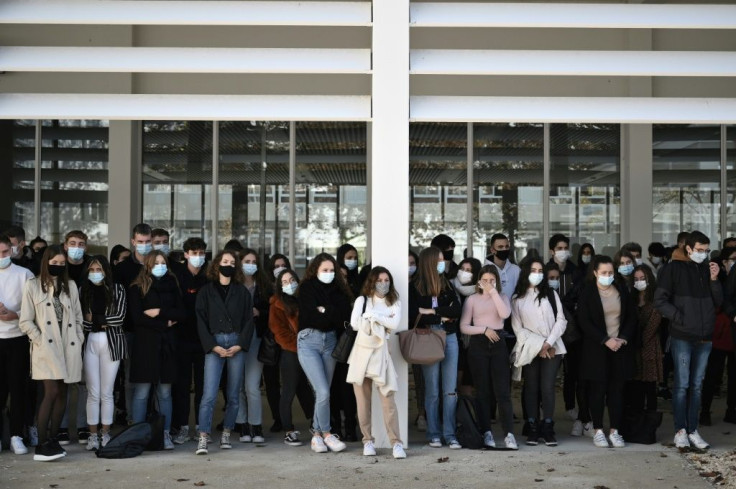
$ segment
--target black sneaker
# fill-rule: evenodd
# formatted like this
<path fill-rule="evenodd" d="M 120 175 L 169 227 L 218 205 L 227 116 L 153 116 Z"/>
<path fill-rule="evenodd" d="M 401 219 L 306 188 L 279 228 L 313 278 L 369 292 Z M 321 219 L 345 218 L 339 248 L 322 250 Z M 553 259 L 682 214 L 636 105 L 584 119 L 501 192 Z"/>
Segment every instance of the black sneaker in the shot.
<path fill-rule="evenodd" d="M 261 443 L 265 442 L 265 439 L 263 435 L 262 425 L 252 425 L 251 428 L 252 443 Z"/>
<path fill-rule="evenodd" d="M 69 434 L 67 429 L 60 429 L 56 437 L 56 441 L 61 445 L 69 445 L 70 443 L 70 439 Z"/>
<path fill-rule="evenodd" d="M 288 432 L 287 432 L 284 438 L 284 443 L 290 446 L 300 446 L 303 444 L 299 439 L 299 434 L 301 434 L 297 431 L 290 431 Z"/>
<path fill-rule="evenodd" d="M 81 429 L 79 430 L 78 431 L 78 442 L 81 444 L 86 444 L 88 439 L 89 438 L 91 433 L 88 429 Z"/>
<path fill-rule="evenodd" d="M 270 432 L 275 433 L 283 431 L 283 427 L 281 421 L 277 420 L 276 419 L 272 425 L 269 430 Z"/>
<path fill-rule="evenodd" d="M 59 446 L 52 440 L 49 440 L 44 443 L 39 445 L 35 448 L 34 461 L 52 461 L 64 457 L 66 454 L 63 449 Z"/>
<path fill-rule="evenodd" d="M 527 437 L 526 444 L 532 446 L 536 446 L 540 437 L 538 424 L 534 421 L 530 421 L 528 424 L 528 433 Z"/>
<path fill-rule="evenodd" d="M 57 438 L 53 438 L 49 439 L 49 441 L 55 448 L 61 450 L 65 456 L 67 452 L 66 451 L 61 445 Z"/>
<path fill-rule="evenodd" d="M 541 434 L 547 446 L 557 446 L 557 441 L 555 437 L 554 428 L 554 421 L 546 421 L 542 423 L 541 430 Z"/>
<path fill-rule="evenodd" d="M 712 426 L 711 412 L 707 411 L 701 411 L 699 418 L 699 424 L 703 426 Z"/>
<path fill-rule="evenodd" d="M 672 398 L 672 394 L 669 388 L 665 387 L 661 387 L 658 392 L 657 396 L 665 400 L 669 400 Z"/>

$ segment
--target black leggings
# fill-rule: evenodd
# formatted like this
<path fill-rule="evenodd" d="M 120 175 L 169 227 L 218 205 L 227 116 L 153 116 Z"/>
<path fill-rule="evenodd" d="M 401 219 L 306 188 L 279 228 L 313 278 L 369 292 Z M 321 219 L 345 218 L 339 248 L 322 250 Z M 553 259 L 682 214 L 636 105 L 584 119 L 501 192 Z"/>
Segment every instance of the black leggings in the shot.
<path fill-rule="evenodd" d="M 313 392 L 299 362 L 297 353 L 286 350 L 282 350 L 279 362 L 282 384 L 279 403 L 280 418 L 284 431 L 290 431 L 294 430 L 292 414 L 292 406 L 295 395 L 297 397 L 307 419 L 312 419 L 315 401 Z"/>
<path fill-rule="evenodd" d="M 47 428 L 52 439 L 56 438 L 66 408 L 67 386 L 63 380 L 43 380 L 44 395 L 39 407 L 38 418 L 38 427 L 39 443 L 42 444 L 47 441 Z"/>

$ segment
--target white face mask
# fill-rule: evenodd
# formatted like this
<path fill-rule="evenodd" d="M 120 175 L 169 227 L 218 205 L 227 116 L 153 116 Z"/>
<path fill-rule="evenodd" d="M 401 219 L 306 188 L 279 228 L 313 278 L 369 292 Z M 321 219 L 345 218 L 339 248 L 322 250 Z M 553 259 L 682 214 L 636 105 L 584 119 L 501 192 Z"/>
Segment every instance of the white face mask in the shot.
<path fill-rule="evenodd" d="M 417 267 L 414 265 L 410 265 L 409 268 L 409 276 L 413 276 L 416 271 Z"/>
<path fill-rule="evenodd" d="M 643 261 L 641 258 L 635 258 L 635 262 L 637 266 L 642 265 Z"/>
<path fill-rule="evenodd" d="M 642 291 L 646 289 L 647 287 L 647 282 L 644 280 L 640 280 L 642 281 L 635 281 L 634 284 L 634 288 L 639 291 Z"/>
<path fill-rule="evenodd" d="M 660 264 L 662 259 L 660 258 L 662 257 L 656 257 L 656 256 L 651 258 L 651 263 L 656 266 Z"/>
<path fill-rule="evenodd" d="M 318 273 L 318 278 L 322 283 L 329 284 L 333 282 L 335 276 L 335 272 L 320 272 L 322 273 Z"/>
<path fill-rule="evenodd" d="M 582 254 L 581 259 L 584 264 L 589 264 L 592 258 L 592 255 L 583 255 Z"/>
<path fill-rule="evenodd" d="M 536 287 L 538 285 L 542 282 L 544 276 L 543 273 L 530 273 L 528 277 L 529 281 L 531 285 Z"/>
<path fill-rule="evenodd" d="M 554 252 L 555 256 L 555 259 L 560 262 L 563 263 L 567 261 L 570 255 L 570 254 L 569 250 L 558 250 Z"/>
<path fill-rule="evenodd" d="M 472 273 L 464 270 L 459 270 L 457 274 L 458 281 L 463 285 L 467 285 L 472 279 Z"/>
<path fill-rule="evenodd" d="M 274 275 L 274 278 L 278 278 L 278 275 L 285 270 L 286 270 L 286 267 L 278 267 L 273 270 Z"/>
<path fill-rule="evenodd" d="M 706 260 L 707 257 L 707 253 L 703 252 L 694 252 L 690 254 L 690 259 L 694 262 L 699 264 Z"/>
<path fill-rule="evenodd" d="M 19 247 L 17 246 L 11 246 L 11 256 L 13 257 L 17 257 L 19 254 Z"/>

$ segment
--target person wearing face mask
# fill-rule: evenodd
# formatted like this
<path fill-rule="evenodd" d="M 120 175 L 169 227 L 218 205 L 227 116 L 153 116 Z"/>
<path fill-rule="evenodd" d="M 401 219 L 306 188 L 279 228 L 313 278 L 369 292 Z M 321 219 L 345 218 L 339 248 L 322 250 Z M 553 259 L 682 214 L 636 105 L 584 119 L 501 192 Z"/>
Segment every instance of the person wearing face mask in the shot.
<path fill-rule="evenodd" d="M 382 404 L 384 423 L 395 459 L 402 459 L 406 457 L 399 429 L 399 419 L 394 394 L 398 389 L 398 378 L 389 350 L 389 341 L 394 330 L 400 325 L 401 306 L 390 272 L 384 267 L 379 266 L 372 268 L 362 289 L 362 296 L 358 297 L 354 304 L 350 323 L 353 329 L 357 331 L 355 343 L 348 360 L 347 382 L 353 384 L 358 410 L 358 416 L 364 444 L 363 456 L 376 456 L 371 423 L 371 408 L 373 385 L 377 386 L 377 392 Z"/>
<path fill-rule="evenodd" d="M 354 296 L 358 296 L 362 287 L 362 283 L 359 279 L 358 256 L 357 250 L 353 245 L 346 243 L 339 247 L 336 254 L 336 260 L 339 265 L 344 265 L 347 269 L 347 281 Z"/>
<path fill-rule="evenodd" d="M 164 229 L 160 228 L 153 229 L 151 234 L 152 240 L 152 249 L 157 251 L 161 251 L 167 258 L 171 250 L 170 245 L 170 233 Z"/>
<path fill-rule="evenodd" d="M 596 255 L 589 267 L 589 274 L 581 291 L 578 303 L 577 320 L 583 336 L 581 367 L 581 379 L 588 381 L 589 404 L 594 430 L 593 442 L 596 447 L 608 447 L 621 448 L 625 446 L 624 438 L 618 431 L 623 421 L 623 400 L 625 383 L 633 376 L 634 364 L 633 348 L 628 344 L 634 342 L 637 334 L 636 306 L 626 284 L 615 280 L 614 264 L 610 257 L 603 255 Z M 610 424 L 608 440 L 603 430 L 603 415 L 607 404 Z"/>
<path fill-rule="evenodd" d="M 43 398 L 38 409 L 39 443 L 35 451 L 34 460 L 50 461 L 67 455 L 56 439 L 66 405 L 67 385 L 82 381 L 82 346 L 84 341 L 82 312 L 76 285 L 68 278 L 65 254 L 60 246 L 48 246 L 43 255 L 39 278 L 27 281 L 24 285 L 19 328 L 29 338 L 31 345 L 31 371 L 33 379 L 43 381 Z M 47 435 L 46 427 L 50 427 Z"/>
<path fill-rule="evenodd" d="M 718 280 L 719 268 L 717 264 L 708 262 L 710 239 L 700 231 L 692 231 L 686 239 L 684 253 L 673 252 L 671 262 L 660 271 L 654 300 L 655 306 L 663 316 L 670 321 L 671 350 L 674 364 L 673 410 L 675 425 L 675 446 L 680 447 L 694 446 L 700 449 L 708 448 L 709 444 L 703 440 L 697 430 L 703 380 L 712 345 L 712 339 L 717 309 L 723 304 L 723 290 Z"/>
<path fill-rule="evenodd" d="M 91 256 L 86 254 L 87 244 L 88 238 L 86 234 L 79 230 L 73 230 L 66 234 L 63 246 L 67 256 L 67 262 L 69 277 L 78 284 L 81 284 L 83 276 L 87 268 L 87 262 Z"/>
<path fill-rule="evenodd" d="M 110 252 L 110 264 L 113 268 L 120 262 L 127 259 L 131 256 L 131 251 L 123 245 L 118 244 L 118 245 L 113 246 Z"/>
<path fill-rule="evenodd" d="M 576 270 L 572 280 L 574 284 L 573 288 L 585 280 L 588 266 L 595 255 L 595 249 L 591 243 L 585 243 L 580 246 L 578 251 L 576 263 Z M 568 292 L 569 295 L 572 292 Z"/>
<path fill-rule="evenodd" d="M 29 376 L 30 359 L 27 336 L 19 328 L 19 318 L 24 286 L 26 282 L 34 277 L 30 270 L 12 263 L 11 256 L 11 240 L 6 236 L 0 234 L 0 302 L 0 351 L 0 384 L 7 389 L 0 397 L 0 405 L 5 406 L 6 395 L 10 394 L 9 426 L 10 444 L 15 455 L 27 454 L 28 450 L 23 441 L 24 414 L 28 410 L 35 411 L 35 401 L 32 407 L 27 406 L 31 400 L 25 394 L 26 383 Z"/>
<path fill-rule="evenodd" d="M 33 252 L 35 256 L 39 256 L 43 254 L 43 252 L 48 245 L 47 241 L 39 236 L 32 239 L 29 245 Z"/>
<path fill-rule="evenodd" d="M 613 260 L 617 279 L 626 284 L 631 293 L 633 290 L 633 274 L 635 267 L 635 257 L 627 250 L 622 248 L 614 255 Z"/>
<path fill-rule="evenodd" d="M 414 382 L 415 396 L 417 408 L 417 416 L 414 423 L 419 432 L 426 432 L 427 427 L 426 414 L 424 403 L 425 396 L 424 385 L 424 380 L 421 365 L 411 365 L 412 373 Z M 417 269 L 418 255 L 410 249 L 408 258 L 409 262 L 409 281 L 412 281 Z"/>
<path fill-rule="evenodd" d="M 227 369 L 226 405 L 220 444 L 220 449 L 232 449 L 230 437 L 235 425 L 239 402 L 238 395 L 243 383 L 245 352 L 252 350 L 254 346 L 252 340 L 254 336 L 253 305 L 251 295 L 243 284 L 245 279 L 238 255 L 234 251 L 224 250 L 215 256 L 207 272 L 208 283 L 201 288 L 196 300 L 196 309 L 198 332 L 205 356 L 204 375 L 204 389 L 199 411 L 199 431 L 197 455 L 208 455 L 208 437 L 211 431 L 213 413 L 222 375 L 223 368 Z"/>
<path fill-rule="evenodd" d="M 639 339 L 634 345 L 635 349 L 636 370 L 633 379 L 627 387 L 627 398 L 630 409 L 636 413 L 657 412 L 657 384 L 663 380 L 663 363 L 662 352 L 659 337 L 659 329 L 662 323 L 662 315 L 653 307 L 654 293 L 657 286 L 654 274 L 647 265 L 643 264 L 635 267 L 633 275 L 633 293 L 637 306 Z"/>
<path fill-rule="evenodd" d="M 29 269 L 37 277 L 40 272 L 41 262 L 41 256 L 34 254 L 32 249 L 26 245 L 25 236 L 25 232 L 23 228 L 19 226 L 11 226 L 1 233 L 11 240 L 11 262 L 17 265 Z"/>
<path fill-rule="evenodd" d="M 319 454 L 329 451 L 341 452 L 347 447 L 332 431 L 330 412 L 330 387 L 335 369 L 336 361 L 331 355 L 337 343 L 337 331 L 344 328 L 344 323 L 350 320 L 352 293 L 343 277 L 339 274 L 337 261 L 328 253 L 319 253 L 310 263 L 305 273 L 304 279 L 299 286 L 298 296 L 299 310 L 299 332 L 297 336 L 297 349 L 299 361 L 315 393 L 315 403 L 311 449 Z"/>
<path fill-rule="evenodd" d="M 567 326 L 562 304 L 556 291 L 548 286 L 544 273 L 544 265 L 541 259 L 532 258 L 523 263 L 521 278 L 511 302 L 511 311 L 512 323 L 517 340 L 513 355 L 514 356 L 515 378 L 519 380 L 518 368 L 521 367 L 524 383 L 524 400 L 528 426 L 527 445 L 536 445 L 541 438 L 547 446 L 557 446 L 554 429 L 555 385 L 556 375 L 566 350 L 561 338 Z M 537 418 L 541 399 L 542 419 Z"/>
<path fill-rule="evenodd" d="M 278 283 L 277 280 L 279 275 L 286 270 L 291 270 L 292 268 L 291 264 L 289 260 L 285 255 L 278 253 L 271 255 L 269 262 L 269 267 L 271 271 L 274 278 L 274 284 L 276 284 L 275 291 L 278 287 Z"/>
<path fill-rule="evenodd" d="M 570 250 L 570 242 L 569 238 L 562 234 L 555 234 L 550 238 L 548 243 L 551 256 L 549 262 L 553 262 L 557 264 L 560 270 L 560 285 L 557 291 L 560 297 L 565 297 L 572 289 L 574 285 L 574 278 L 576 275 L 576 266 L 570 259 L 571 255 Z"/>
<path fill-rule="evenodd" d="M 409 256 L 408 260 L 409 270 L 409 275 L 410 281 L 414 274 L 415 274 L 417 269 L 418 255 L 414 252 L 410 250 L 409 251 Z"/>
<path fill-rule="evenodd" d="M 475 258 L 465 258 L 459 265 L 456 276 L 450 280 L 451 283 L 461 303 L 464 304 L 467 298 L 476 293 L 477 289 L 476 283 L 481 266 L 481 262 Z M 462 334 L 460 337 L 459 347 L 458 370 L 458 378 L 459 390 L 461 395 L 467 395 L 472 397 L 473 383 L 472 375 L 468 366 L 467 355 L 470 339 L 468 335 Z"/>
<path fill-rule="evenodd" d="M 453 261 L 456 244 L 452 238 L 444 234 L 439 234 L 434 237 L 429 245 L 436 247 L 442 251 L 443 259 L 445 262 L 445 275 L 449 278 L 455 276 L 458 267 L 454 260 Z"/>
<path fill-rule="evenodd" d="M 457 336 L 458 322 L 462 309 L 460 302 L 450 283 L 445 277 L 445 262 L 443 252 L 438 248 L 431 246 L 421 251 L 419 256 L 418 269 L 409 288 L 409 327 L 431 328 L 444 330 L 446 334 L 445 357 L 442 361 L 431 365 L 422 365 L 425 389 L 425 406 L 428 424 L 427 435 L 430 447 L 437 448 L 442 447 L 442 437 L 451 450 L 462 448 L 456 437 L 457 371 L 459 349 Z M 439 405 L 441 401 L 443 407 L 441 421 Z"/>
<path fill-rule="evenodd" d="M 262 426 L 262 407 L 260 386 L 264 366 L 257 358 L 260 345 L 264 332 L 268 327 L 269 301 L 272 294 L 272 284 L 262 266 L 257 251 L 246 247 L 238 254 L 241 258 L 241 268 L 244 274 L 244 284 L 251 296 L 253 318 L 255 326 L 250 343 L 251 347 L 244 353 L 244 366 L 243 383 L 239 395 L 239 405 L 236 424 L 240 429 L 239 441 L 246 443 L 252 442 L 261 443 L 265 441 Z M 274 419 L 278 419 L 278 397 L 269 397 L 269 405 Z M 269 391 L 269 385 L 267 385 L 267 395 Z"/>
<path fill-rule="evenodd" d="M 315 399 L 306 377 L 299 362 L 297 351 L 297 337 L 299 329 L 299 313 L 296 295 L 299 283 L 299 278 L 293 270 L 286 268 L 280 272 L 276 279 L 276 285 L 270 300 L 269 327 L 281 349 L 278 366 L 281 378 L 281 387 L 279 407 L 280 417 L 284 432 L 284 443 L 289 446 L 301 446 L 302 442 L 299 438 L 300 432 L 294 428 L 292 413 L 292 403 L 296 395 L 307 419 L 312 419 Z"/>
<path fill-rule="evenodd" d="M 171 386 L 176 380 L 176 339 L 175 330 L 179 323 L 186 321 L 186 314 L 176 276 L 169 270 L 167 257 L 161 251 L 151 251 L 145 257 L 140 273 L 130 286 L 128 293 L 128 315 L 133 321 L 135 334 L 130 356 L 131 363 L 130 382 L 134 384 L 132 407 L 133 423 L 145 421 L 151 387 L 155 383 L 159 411 L 164 417 L 164 449 L 173 450 L 174 446 L 170 433 L 172 418 L 172 409 Z"/>
<path fill-rule="evenodd" d="M 497 268 L 501 281 L 502 292 L 508 297 L 512 296 L 519 280 L 520 270 L 519 266 L 514 263 L 510 260 L 511 252 L 509 239 L 504 235 L 499 233 L 492 236 L 490 242 L 490 251 L 488 256 L 486 256 L 485 265 L 493 265 Z"/>
<path fill-rule="evenodd" d="M 648 256 L 644 258 L 643 263 L 651 268 L 655 276 L 665 264 L 666 249 L 662 243 L 658 242 L 651 242 L 648 247 Z"/>
<path fill-rule="evenodd" d="M 173 273 L 177 279 L 187 317 L 174 329 L 176 338 L 177 350 L 176 380 L 172 387 L 172 426 L 178 430 L 172 441 L 176 444 L 183 444 L 191 439 L 188 425 L 192 403 L 190 389 L 194 382 L 194 403 L 195 425 L 199 424 L 199 409 L 203 393 L 205 353 L 199 337 L 196 310 L 196 302 L 199 292 L 207 283 L 206 249 L 208 245 L 200 238 L 194 237 L 186 240 L 183 244 L 185 263 L 171 263 Z"/>
<path fill-rule="evenodd" d="M 634 266 L 642 265 L 644 263 L 642 253 L 642 248 L 640 244 L 635 242 L 628 242 L 621 247 L 629 252 L 634 258 Z"/>
<path fill-rule="evenodd" d="M 114 406 L 113 393 L 115 380 L 121 360 L 127 357 L 127 345 L 122 327 L 127 305 L 125 290 L 121 285 L 113 282 L 111 269 L 105 257 L 100 254 L 89 258 L 80 289 L 80 300 L 83 316 L 83 324 L 85 335 L 84 364 L 84 376 L 87 387 L 86 410 L 86 421 L 89 428 L 86 450 L 96 450 L 107 445 L 110 438 L 110 428 L 113 422 Z M 98 424 L 102 424 L 102 431 L 98 434 Z"/>

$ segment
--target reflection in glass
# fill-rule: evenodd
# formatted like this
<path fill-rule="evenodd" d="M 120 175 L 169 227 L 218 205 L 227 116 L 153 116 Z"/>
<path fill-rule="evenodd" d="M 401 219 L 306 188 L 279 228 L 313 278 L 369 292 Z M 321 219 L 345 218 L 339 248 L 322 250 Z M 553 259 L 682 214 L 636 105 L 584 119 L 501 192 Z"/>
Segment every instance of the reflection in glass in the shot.
<path fill-rule="evenodd" d="M 736 236 L 736 125 L 731 125 L 726 128 L 727 134 L 726 162 L 727 174 L 727 225 L 726 227 L 727 231 L 726 236 Z"/>
<path fill-rule="evenodd" d="M 411 123 L 410 128 L 410 168 L 409 172 L 411 216 L 410 223 L 410 246 L 415 249 L 421 249 L 429 246 L 432 238 L 438 234 L 446 234 L 456 242 L 455 262 L 461 261 L 463 251 L 467 245 L 467 123 Z"/>
<path fill-rule="evenodd" d="M 543 124 L 518 124 L 492 123 L 494 124 L 474 124 L 474 162 L 473 177 L 477 192 L 474 196 L 474 256 L 483 259 L 489 251 L 493 234 L 502 233 L 508 236 L 517 261 L 524 257 L 531 247 L 543 252 L 541 246 L 543 230 Z"/>
<path fill-rule="evenodd" d="M 597 252 L 613 256 L 620 244 L 620 126 L 615 124 L 552 124 L 550 130 L 550 235 L 561 233 L 569 237 L 572 245 L 588 242 L 593 244 Z M 544 242 L 544 257 L 548 254 L 548 245 Z"/>
<path fill-rule="evenodd" d="M 720 125 L 680 125 L 654 124 L 653 129 L 653 240 L 662 242 L 666 245 L 675 245 L 677 234 L 682 231 L 699 230 L 709 236 L 712 243 L 719 243 L 720 236 Z"/>

